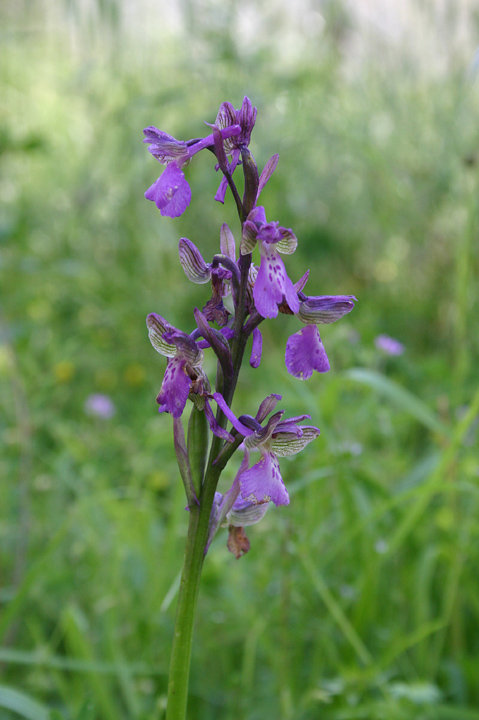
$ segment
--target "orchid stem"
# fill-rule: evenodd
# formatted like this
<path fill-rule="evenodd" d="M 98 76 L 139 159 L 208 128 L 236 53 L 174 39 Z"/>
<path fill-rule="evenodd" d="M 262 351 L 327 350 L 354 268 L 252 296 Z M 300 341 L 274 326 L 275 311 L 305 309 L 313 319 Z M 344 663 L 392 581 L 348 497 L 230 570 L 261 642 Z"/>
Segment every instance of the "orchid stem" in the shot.
<path fill-rule="evenodd" d="M 215 465 L 215 461 L 222 450 L 223 441 L 218 436 L 213 436 L 209 454 L 209 459 L 199 499 L 199 505 L 190 502 L 189 513 L 189 522 L 182 573 L 180 583 L 170 666 L 166 715 L 166 720 L 186 720 L 193 631 L 202 569 L 209 532 L 210 518 L 216 490 L 221 473 L 229 458 L 239 444 L 239 440 L 235 442 L 232 451 L 225 451 L 222 461 Z M 251 263 L 251 255 L 241 256 L 239 262 L 241 275 L 238 299 L 235 310 L 235 335 L 232 346 L 233 374 L 222 382 L 220 373 L 217 378 L 221 386 L 216 389 L 221 390 L 228 405 L 231 405 L 242 362 L 248 336 L 243 329 L 246 313 L 246 294 L 249 268 Z M 241 225 L 246 220 L 246 213 L 230 173 L 225 174 L 235 200 Z M 224 413 L 219 409 L 217 416 L 218 423 L 224 428 L 227 422 Z"/>

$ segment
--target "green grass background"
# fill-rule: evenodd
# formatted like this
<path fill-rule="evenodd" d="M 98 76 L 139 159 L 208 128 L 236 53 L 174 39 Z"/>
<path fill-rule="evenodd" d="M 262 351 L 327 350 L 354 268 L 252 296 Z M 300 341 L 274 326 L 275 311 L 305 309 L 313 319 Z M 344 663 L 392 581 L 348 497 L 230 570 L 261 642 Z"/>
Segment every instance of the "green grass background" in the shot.
<path fill-rule="evenodd" d="M 157 414 L 155 399 L 166 363 L 148 344 L 144 316 L 154 310 L 185 331 L 193 329 L 192 308 L 207 303 L 207 287 L 188 284 L 177 259 L 177 239 L 187 235 L 209 259 L 218 248 L 220 224 L 227 221 L 238 239 L 239 228 L 230 196 L 224 207 L 212 201 L 218 180 L 209 153 L 202 153 L 186 170 L 194 198 L 181 219 L 164 219 L 142 195 L 161 170 L 142 144 L 142 128 L 152 123 L 181 139 L 202 135 L 224 99 L 238 107 L 246 93 L 259 109 L 251 147 L 260 167 L 277 151 L 281 161 L 262 197 L 269 218 L 295 230 L 300 246 L 285 262 L 294 281 L 310 268 L 310 294 L 355 294 L 360 301 L 352 314 L 321 332 L 333 369 L 302 384 L 289 376 L 284 366 L 284 342 L 299 326 L 290 316 L 264 323 L 264 358 L 259 370 L 244 369 L 233 408 L 251 414 L 267 393 L 281 393 L 287 414 L 310 413 L 322 436 L 301 454 L 281 462 L 292 505 L 272 510 L 248 533 L 253 549 L 238 562 L 226 551 L 224 530 L 212 546 L 204 569 L 192 661 L 190 717 L 200 720 L 352 720 L 479 720 L 478 200 L 479 86 L 471 67 L 473 47 L 443 45 L 445 67 L 357 24 L 352 14 L 337 2 L 321 2 L 293 35 L 279 3 L 262 8 L 235 2 L 181 3 L 174 17 L 161 6 L 123 6 L 105 1 L 88 5 L 73 1 L 60 4 L 7 4 L 1 9 L 0 322 L 0 718 L 41 720 L 160 720 L 164 715 L 169 651 L 186 528 L 185 500 L 171 447 L 171 418 Z M 118 412 L 104 421 L 85 415 L 85 400 L 93 392 L 109 394 Z M 406 346 L 403 356 L 389 359 L 373 345 L 380 332 L 397 338 Z M 418 4 L 426 24 L 433 5 Z M 359 38 L 364 47 L 360 57 L 351 50 Z"/>

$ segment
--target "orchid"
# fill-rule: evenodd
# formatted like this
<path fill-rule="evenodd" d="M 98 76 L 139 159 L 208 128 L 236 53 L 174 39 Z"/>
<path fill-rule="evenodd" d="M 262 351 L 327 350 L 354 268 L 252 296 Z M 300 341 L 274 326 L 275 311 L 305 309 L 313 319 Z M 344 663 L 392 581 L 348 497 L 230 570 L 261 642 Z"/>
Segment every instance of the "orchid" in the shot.
<path fill-rule="evenodd" d="M 145 137 L 144 142 L 150 144 L 149 151 L 160 163 L 166 165 L 166 169 L 158 179 L 145 193 L 146 198 L 154 202 L 163 216 L 176 217 L 181 216 L 191 202 L 191 189 L 186 179 L 182 169 L 184 165 L 188 164 L 192 157 L 202 150 L 214 145 L 214 133 L 201 140 L 179 141 L 153 126 L 148 126 L 144 131 Z M 240 132 L 241 126 L 236 124 L 221 129 L 221 136 L 226 139 Z"/>
<path fill-rule="evenodd" d="M 214 539 L 225 524 L 229 529 L 227 548 L 239 559 L 251 549 L 243 528 L 260 522 L 270 506 L 284 507 L 291 501 L 281 473 L 280 458 L 298 453 L 319 436 L 319 428 L 306 424 L 307 413 L 285 419 L 284 410 L 274 411 L 282 396 L 271 393 L 261 402 L 256 414 L 235 415 L 231 409 L 245 353 L 251 342 L 249 365 L 256 369 L 261 361 L 263 342 L 260 325 L 285 314 L 295 315 L 305 326 L 286 341 L 286 367 L 297 378 L 308 379 L 314 371 L 325 372 L 330 367 L 317 325 L 334 322 L 354 309 L 355 296 L 308 296 L 303 293 L 309 272 L 293 285 L 281 256 L 294 253 L 299 243 L 294 231 L 266 218 L 265 208 L 257 203 L 260 195 L 278 164 L 278 154 L 268 159 L 260 175 L 249 146 L 258 111 L 246 96 L 239 110 L 227 101 L 221 104 L 210 136 L 182 142 L 150 125 L 144 132 L 149 151 L 167 169 L 145 194 L 168 217 L 179 217 L 190 203 L 191 191 L 183 170 L 195 154 L 208 147 L 216 157 L 216 169 L 224 174 L 214 199 L 224 202 L 227 189 L 231 190 L 241 225 L 239 251 L 229 225 L 221 224 L 218 251 L 208 258 L 190 238 L 182 237 L 178 243 L 179 261 L 190 283 L 210 286 L 210 291 L 193 310 L 194 324 L 189 334 L 171 325 L 160 315 L 151 312 L 147 318 L 148 335 L 155 350 L 168 359 L 157 400 L 160 414 L 172 416 L 174 447 L 180 475 L 183 480 L 189 514 L 188 534 L 179 595 L 170 671 L 166 720 L 185 720 L 193 624 L 202 565 Z M 217 488 L 225 466 L 233 459 L 237 450 L 243 451 L 230 487 L 221 494 Z M 241 198 L 232 175 L 241 166 L 244 178 L 244 192 Z M 215 380 L 208 378 L 208 367 L 217 367 Z M 252 261 L 256 246 L 259 251 L 259 266 Z M 183 421 L 190 408 L 187 430 Z M 252 461 L 254 451 L 259 451 L 259 459 Z M 211 401 L 216 401 L 217 411 L 214 415 Z M 215 363 L 204 362 L 208 353 Z"/>
<path fill-rule="evenodd" d="M 168 357 L 167 366 L 161 388 L 157 398 L 160 413 L 168 411 L 175 419 L 180 418 L 183 413 L 188 397 L 200 409 L 204 411 L 210 427 L 214 434 L 227 440 L 232 440 L 231 435 L 218 425 L 207 398 L 211 398 L 209 381 L 202 368 L 204 353 L 192 337 L 168 324 L 161 316 L 151 312 L 147 318 L 147 324 L 150 341 L 154 348 L 162 355 Z"/>
<path fill-rule="evenodd" d="M 314 371 L 321 373 L 327 372 L 330 368 L 329 362 L 317 325 L 335 322 L 348 313 L 354 308 L 354 303 L 358 300 L 353 296 L 313 296 L 307 297 L 299 303 L 299 308 L 295 315 L 306 325 L 301 330 L 289 337 L 286 347 L 285 363 L 290 374 L 299 379 L 305 380 L 309 379 Z"/>
<path fill-rule="evenodd" d="M 256 308 L 264 318 L 275 318 L 278 314 L 278 307 L 285 299 L 293 312 L 297 312 L 299 308 L 299 301 L 292 282 L 286 273 L 283 261 L 279 256 L 278 252 L 289 254 L 293 253 L 297 246 L 297 239 L 291 230 L 280 227 L 278 222 L 267 222 L 263 206 L 257 206 L 250 212 L 246 221 L 243 226 L 241 254 L 250 254 L 258 242 L 261 256 L 261 262 L 254 288 L 254 297 Z"/>
<path fill-rule="evenodd" d="M 245 454 L 248 459 L 251 448 L 260 449 L 261 457 L 259 462 L 241 474 L 239 478 L 241 497 L 246 501 L 253 504 L 261 504 L 271 501 L 276 505 L 288 505 L 290 500 L 279 469 L 278 456 L 285 456 L 298 453 L 321 433 L 315 426 L 299 426 L 298 423 L 311 416 L 307 415 L 282 420 L 284 411 L 277 412 L 271 417 L 266 426 L 262 427 L 259 420 L 265 419 L 261 407 L 256 417 L 242 416 L 238 419 L 226 404 L 221 394 L 215 392 L 213 396 L 219 406 L 237 431 L 245 437 Z M 274 395 L 267 398 L 271 408 L 268 413 L 272 410 L 281 396 Z"/>
<path fill-rule="evenodd" d="M 214 126 L 220 129 L 225 129 L 233 125 L 237 125 L 241 128 L 240 132 L 224 140 L 224 149 L 227 155 L 232 155 L 228 165 L 228 172 L 231 177 L 239 163 L 240 165 L 241 149 L 249 145 L 253 128 L 256 120 L 257 110 L 252 104 L 249 98 L 245 96 L 240 109 L 236 110 L 230 102 L 221 103 Z M 228 182 L 225 175 L 221 181 L 217 192 L 215 196 L 215 200 L 224 203 Z M 216 169 L 220 169 L 219 164 Z"/>

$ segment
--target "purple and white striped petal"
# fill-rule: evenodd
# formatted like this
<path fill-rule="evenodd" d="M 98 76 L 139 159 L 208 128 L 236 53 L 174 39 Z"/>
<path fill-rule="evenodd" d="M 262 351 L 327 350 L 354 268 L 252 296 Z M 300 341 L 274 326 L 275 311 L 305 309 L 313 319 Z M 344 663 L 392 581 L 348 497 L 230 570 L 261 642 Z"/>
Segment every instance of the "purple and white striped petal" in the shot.
<path fill-rule="evenodd" d="M 286 273 L 283 261 L 278 254 L 274 243 L 260 242 L 261 263 L 254 287 L 253 294 L 256 310 L 265 318 L 275 318 L 278 314 L 278 305 L 283 302 L 283 295 L 292 312 L 296 313 L 299 309 L 299 301 L 293 285 Z"/>
<path fill-rule="evenodd" d="M 257 504 L 246 501 L 239 497 L 234 503 L 231 509 L 227 514 L 226 517 L 228 524 L 238 527 L 243 527 L 257 524 L 263 518 L 267 511 L 270 503 L 265 503 Z"/>
<path fill-rule="evenodd" d="M 292 455 L 297 453 L 304 449 L 307 445 L 317 437 L 320 433 L 319 429 L 313 426 L 301 426 L 301 435 L 299 435 L 295 432 L 280 432 L 273 437 L 272 448 L 275 454 L 280 457 Z"/>
<path fill-rule="evenodd" d="M 261 332 L 259 328 L 255 328 L 252 333 L 253 339 L 252 350 L 250 358 L 250 365 L 253 369 L 259 367 L 261 361 L 262 349 L 262 336 Z"/>
<path fill-rule="evenodd" d="M 240 476 L 239 480 L 241 491 L 241 496 L 245 501 L 257 504 L 267 503 L 271 501 L 276 505 L 288 505 L 290 501 L 289 496 L 283 482 L 278 461 L 274 454 L 261 447 L 262 455 L 260 461 Z"/>
<path fill-rule="evenodd" d="M 206 283 L 210 280 L 211 274 L 210 264 L 206 263 L 197 247 L 187 238 L 181 238 L 179 241 L 179 257 L 183 270 L 190 281 L 197 284 L 202 284 Z"/>
<path fill-rule="evenodd" d="M 198 347 L 196 343 L 189 335 L 178 330 L 172 329 L 172 331 L 168 331 L 164 333 L 163 338 L 165 341 L 175 345 L 177 352 L 177 356 L 183 358 L 193 367 L 198 367 L 202 364 L 204 357 L 204 352 Z"/>
<path fill-rule="evenodd" d="M 337 321 L 354 308 L 354 302 L 358 302 L 355 296 L 350 295 L 348 296 L 311 296 L 306 298 L 300 305 L 297 315 L 301 321 L 307 324 L 325 324 Z"/>
<path fill-rule="evenodd" d="M 168 412 L 175 418 L 179 418 L 182 414 L 187 400 L 191 382 L 189 377 L 186 372 L 186 368 L 187 360 L 181 357 L 169 358 L 160 392 L 157 398 L 157 402 L 159 405 L 159 412 Z"/>
<path fill-rule="evenodd" d="M 320 373 L 327 372 L 330 368 L 329 362 L 316 325 L 307 325 L 289 338 L 286 347 L 285 363 L 289 373 L 298 379 L 305 380 L 309 378 L 315 370 Z"/>
<path fill-rule="evenodd" d="M 220 249 L 222 254 L 227 257 L 234 262 L 236 261 L 236 257 L 235 242 L 233 234 L 229 227 L 226 223 L 223 223 L 221 227 L 220 234 Z"/>
<path fill-rule="evenodd" d="M 255 223 L 247 219 L 243 225 L 242 232 L 242 237 L 240 247 L 240 251 L 242 255 L 252 253 L 256 245 L 256 238 L 258 233 L 258 229 Z"/>
<path fill-rule="evenodd" d="M 146 317 L 146 322 L 150 341 L 155 350 L 164 356 L 169 357 L 174 357 L 177 352 L 176 346 L 167 342 L 163 339 L 163 335 L 167 332 L 175 332 L 175 328 L 168 324 L 167 321 L 156 313 L 151 313 Z"/>
<path fill-rule="evenodd" d="M 279 227 L 277 231 L 280 238 L 276 243 L 276 247 L 278 251 L 284 254 L 293 254 L 297 248 L 298 242 L 296 237 L 291 229 Z"/>

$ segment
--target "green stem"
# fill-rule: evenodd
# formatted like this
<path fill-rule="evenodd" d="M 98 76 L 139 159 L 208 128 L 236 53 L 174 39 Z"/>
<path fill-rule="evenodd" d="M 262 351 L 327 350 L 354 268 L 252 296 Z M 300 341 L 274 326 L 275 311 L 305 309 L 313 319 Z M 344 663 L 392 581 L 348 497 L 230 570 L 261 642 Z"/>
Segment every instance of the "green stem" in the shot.
<path fill-rule="evenodd" d="M 203 559 L 204 542 L 200 541 L 200 508 L 196 505 L 190 509 L 189 525 L 185 551 L 184 561 L 180 585 L 170 666 L 166 720 L 184 720 L 186 716 L 193 627 L 196 609 Z"/>
<path fill-rule="evenodd" d="M 225 450 L 218 464 L 214 464 L 222 448 L 223 442 L 219 437 L 213 436 L 206 470 L 199 500 L 199 506 L 195 503 L 190 504 L 189 524 L 182 573 L 180 583 L 170 666 L 166 716 L 166 720 L 185 720 L 186 716 L 193 630 L 201 575 L 209 529 L 212 506 L 220 475 L 230 457 L 239 444 L 239 439 L 234 443 L 231 451 Z M 227 403 L 231 405 L 249 333 L 243 330 L 246 312 L 246 300 L 247 284 L 251 255 L 241 256 L 239 261 L 241 277 L 239 295 L 235 310 L 235 335 L 232 346 L 233 374 L 223 383 L 221 368 L 218 373 L 218 391 L 221 391 Z M 229 173 L 225 173 L 236 202 L 241 225 L 247 217 L 233 181 Z M 226 427 L 227 421 L 223 412 L 219 410 L 217 420 L 221 427 Z"/>

